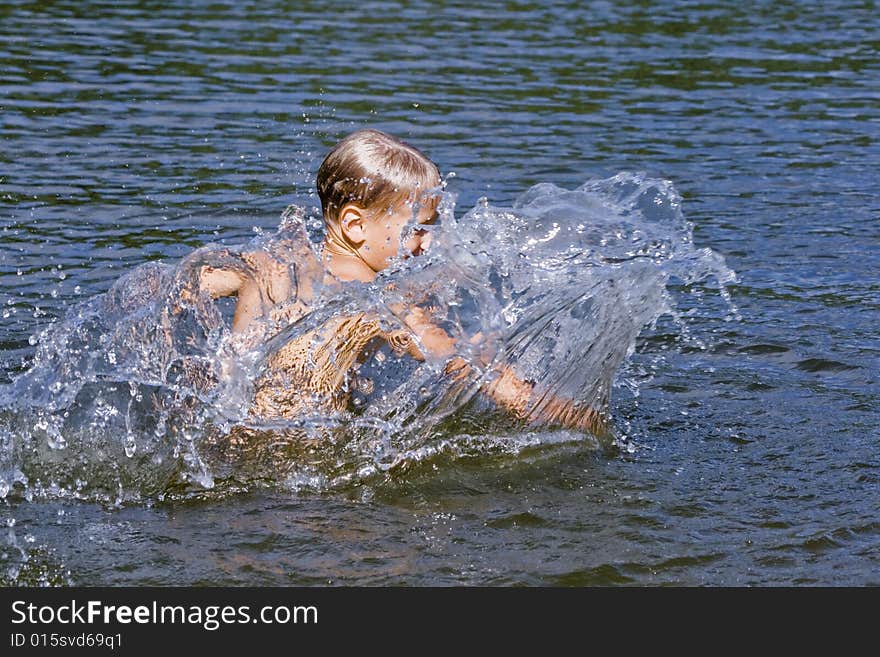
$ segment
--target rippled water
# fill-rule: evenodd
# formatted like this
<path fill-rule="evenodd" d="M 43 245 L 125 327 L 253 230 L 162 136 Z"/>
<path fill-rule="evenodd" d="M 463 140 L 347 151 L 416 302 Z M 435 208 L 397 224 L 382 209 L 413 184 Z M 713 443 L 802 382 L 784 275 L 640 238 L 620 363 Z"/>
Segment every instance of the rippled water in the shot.
<path fill-rule="evenodd" d="M 127 4 L 10 2 L 0 10 L 0 383 L 7 384 L 33 364 L 40 332 L 147 260 L 173 265 L 205 243 L 242 244 L 258 229 L 271 232 L 288 202 L 315 203 L 310 184 L 321 157 L 340 135 L 362 125 L 376 126 L 410 139 L 450 172 L 460 220 L 484 197 L 501 209 L 539 182 L 569 189 L 628 170 L 673 182 L 697 248 L 712 248 L 739 274 L 729 304 L 713 286 L 669 280 L 680 320 L 667 315 L 641 333 L 612 390 L 612 417 L 625 447 L 609 451 L 571 435 L 498 434 L 496 448 L 441 450 L 406 467 L 323 490 L 245 486 L 164 499 L 73 501 L 53 495 L 51 480 L 6 496 L 2 513 L 8 524 L 0 553 L 6 584 L 42 581 L 89 584 L 284 583 L 411 584 L 485 583 L 876 584 L 880 547 L 880 402 L 878 398 L 880 219 L 876 171 L 880 162 L 880 72 L 877 3 L 511 3 L 501 11 L 457 3 L 364 3 L 339 14 L 319 3 Z"/>

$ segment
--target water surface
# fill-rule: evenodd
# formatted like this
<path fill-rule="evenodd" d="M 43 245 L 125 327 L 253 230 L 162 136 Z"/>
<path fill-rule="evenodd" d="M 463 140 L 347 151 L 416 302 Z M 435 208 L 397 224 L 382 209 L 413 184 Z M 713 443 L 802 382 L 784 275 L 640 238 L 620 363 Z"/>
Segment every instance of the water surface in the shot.
<path fill-rule="evenodd" d="M 38 334 L 78 303 L 107 291 L 119 276 L 146 262 L 174 263 L 205 243 L 240 244 L 275 227 L 287 203 L 316 204 L 310 185 L 321 157 L 340 136 L 357 127 L 374 126 L 409 138 L 455 176 L 449 181 L 461 217 L 483 197 L 503 208 L 537 183 L 570 189 L 629 170 L 673 182 L 696 246 L 714 249 L 738 275 L 729 305 L 713 285 L 691 287 L 669 280 L 683 323 L 667 315 L 642 332 L 612 391 L 612 412 L 624 447 L 608 451 L 577 437 L 535 440 L 518 433 L 492 450 L 440 452 L 405 468 L 326 490 L 264 488 L 124 503 L 64 500 L 46 482 L 7 494 L 2 559 L 5 583 L 184 584 L 876 584 L 880 551 L 880 400 L 878 396 L 880 229 L 876 171 L 880 165 L 880 72 L 877 7 L 873 2 L 726 3 L 669 1 L 620 6 L 610 3 L 506 3 L 502 10 L 455 2 L 363 3 L 342 13 L 318 3 L 4 3 L 0 20 L 0 384 L 21 375 L 33 362 Z"/>

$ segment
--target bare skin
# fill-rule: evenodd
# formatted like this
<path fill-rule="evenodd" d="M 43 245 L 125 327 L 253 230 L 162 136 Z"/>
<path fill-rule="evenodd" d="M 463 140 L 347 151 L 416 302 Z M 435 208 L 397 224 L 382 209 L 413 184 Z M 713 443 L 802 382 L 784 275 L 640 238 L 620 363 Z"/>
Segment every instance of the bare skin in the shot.
<path fill-rule="evenodd" d="M 401 237 L 404 227 L 413 220 L 414 211 L 411 203 L 403 202 L 389 209 L 369 209 L 350 202 L 341 209 L 337 219 L 327 219 L 321 263 L 325 271 L 325 280 L 370 282 L 400 254 Z M 289 299 L 292 292 L 287 270 L 266 253 L 255 251 L 242 256 L 257 274 L 250 276 L 235 272 L 207 268 L 201 273 L 202 288 L 214 298 L 236 294 L 238 298 L 232 325 L 233 333 L 243 333 L 257 320 L 267 316 L 272 307 Z M 496 366 L 496 377 L 482 389 L 498 404 L 520 419 L 553 424 L 599 433 L 605 429 L 602 415 L 590 407 L 582 407 L 565 398 L 535 399 L 534 385 L 521 379 L 507 365 Z M 415 339 L 407 341 L 406 351 L 414 358 L 422 361 L 427 357 L 447 360 L 446 373 L 453 378 L 464 377 L 472 366 L 460 357 L 455 357 L 458 342 L 430 320 L 429 314 L 421 308 L 391 308 L 403 320 Z M 417 255 L 430 247 L 430 236 L 423 230 L 416 230 L 403 245 L 403 253 Z M 420 224 L 432 224 L 436 218 L 436 209 L 431 203 L 417 209 L 415 220 Z"/>
<path fill-rule="evenodd" d="M 337 220 L 328 220 L 323 252 L 323 263 L 328 272 L 338 279 L 344 281 L 372 282 L 378 273 L 386 268 L 398 253 L 403 228 L 414 219 L 415 210 L 419 210 L 415 219 L 420 225 L 432 224 L 436 219 L 436 210 L 433 204 L 414 209 L 411 204 L 404 202 L 385 210 L 365 209 L 353 203 L 346 204 L 340 211 Z M 417 230 L 403 245 L 403 253 L 417 255 L 429 245 L 429 237 L 424 230 Z"/>

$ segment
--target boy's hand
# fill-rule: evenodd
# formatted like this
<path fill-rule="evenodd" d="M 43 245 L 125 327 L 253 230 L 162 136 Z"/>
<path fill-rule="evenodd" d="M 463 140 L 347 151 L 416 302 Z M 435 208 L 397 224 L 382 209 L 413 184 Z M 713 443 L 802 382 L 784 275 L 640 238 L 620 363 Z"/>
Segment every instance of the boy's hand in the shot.
<path fill-rule="evenodd" d="M 461 357 L 454 357 L 447 362 L 443 373 L 450 377 L 453 381 L 458 382 L 466 378 L 472 369 L 469 363 Z"/>
<path fill-rule="evenodd" d="M 511 412 L 519 419 L 529 419 L 528 408 L 533 389 L 533 385 L 521 379 L 510 369 L 502 366 L 500 375 L 486 386 L 486 391 L 497 403 Z"/>
<path fill-rule="evenodd" d="M 405 323 L 417 337 L 420 345 L 429 355 L 439 358 L 444 358 L 454 355 L 456 348 L 456 340 L 450 336 L 441 328 L 433 323 L 428 313 L 419 307 L 415 306 L 410 308 L 404 318 Z"/>
<path fill-rule="evenodd" d="M 530 415 L 530 420 L 553 425 L 559 425 L 569 428 L 592 433 L 598 436 L 606 435 L 608 431 L 606 420 L 598 411 L 587 405 L 579 405 L 571 400 L 559 397 L 553 397 L 545 403 L 539 411 L 533 411 Z"/>
<path fill-rule="evenodd" d="M 499 404 L 520 419 L 542 424 L 559 425 L 568 428 L 600 435 L 607 433 L 605 418 L 597 411 L 588 405 L 580 405 L 569 399 L 557 396 L 550 396 L 546 399 L 532 400 L 534 385 L 519 378 L 510 368 L 502 366 L 500 376 L 486 386 L 486 392 Z"/>

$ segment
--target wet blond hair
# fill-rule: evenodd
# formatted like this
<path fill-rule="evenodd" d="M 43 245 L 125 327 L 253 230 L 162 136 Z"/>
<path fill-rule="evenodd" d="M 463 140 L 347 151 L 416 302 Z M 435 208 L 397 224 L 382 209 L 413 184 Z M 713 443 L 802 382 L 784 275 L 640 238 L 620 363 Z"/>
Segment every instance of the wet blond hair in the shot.
<path fill-rule="evenodd" d="M 423 193 L 438 187 L 441 181 L 438 167 L 418 149 L 386 133 L 373 129 L 362 129 L 350 134 L 337 143 L 324 160 L 317 173 L 317 188 L 325 219 L 338 220 L 339 211 L 348 203 L 354 203 L 365 209 L 380 205 L 390 207 L 402 201 L 409 200 L 422 204 L 437 203 L 436 199 L 424 198 Z"/>

